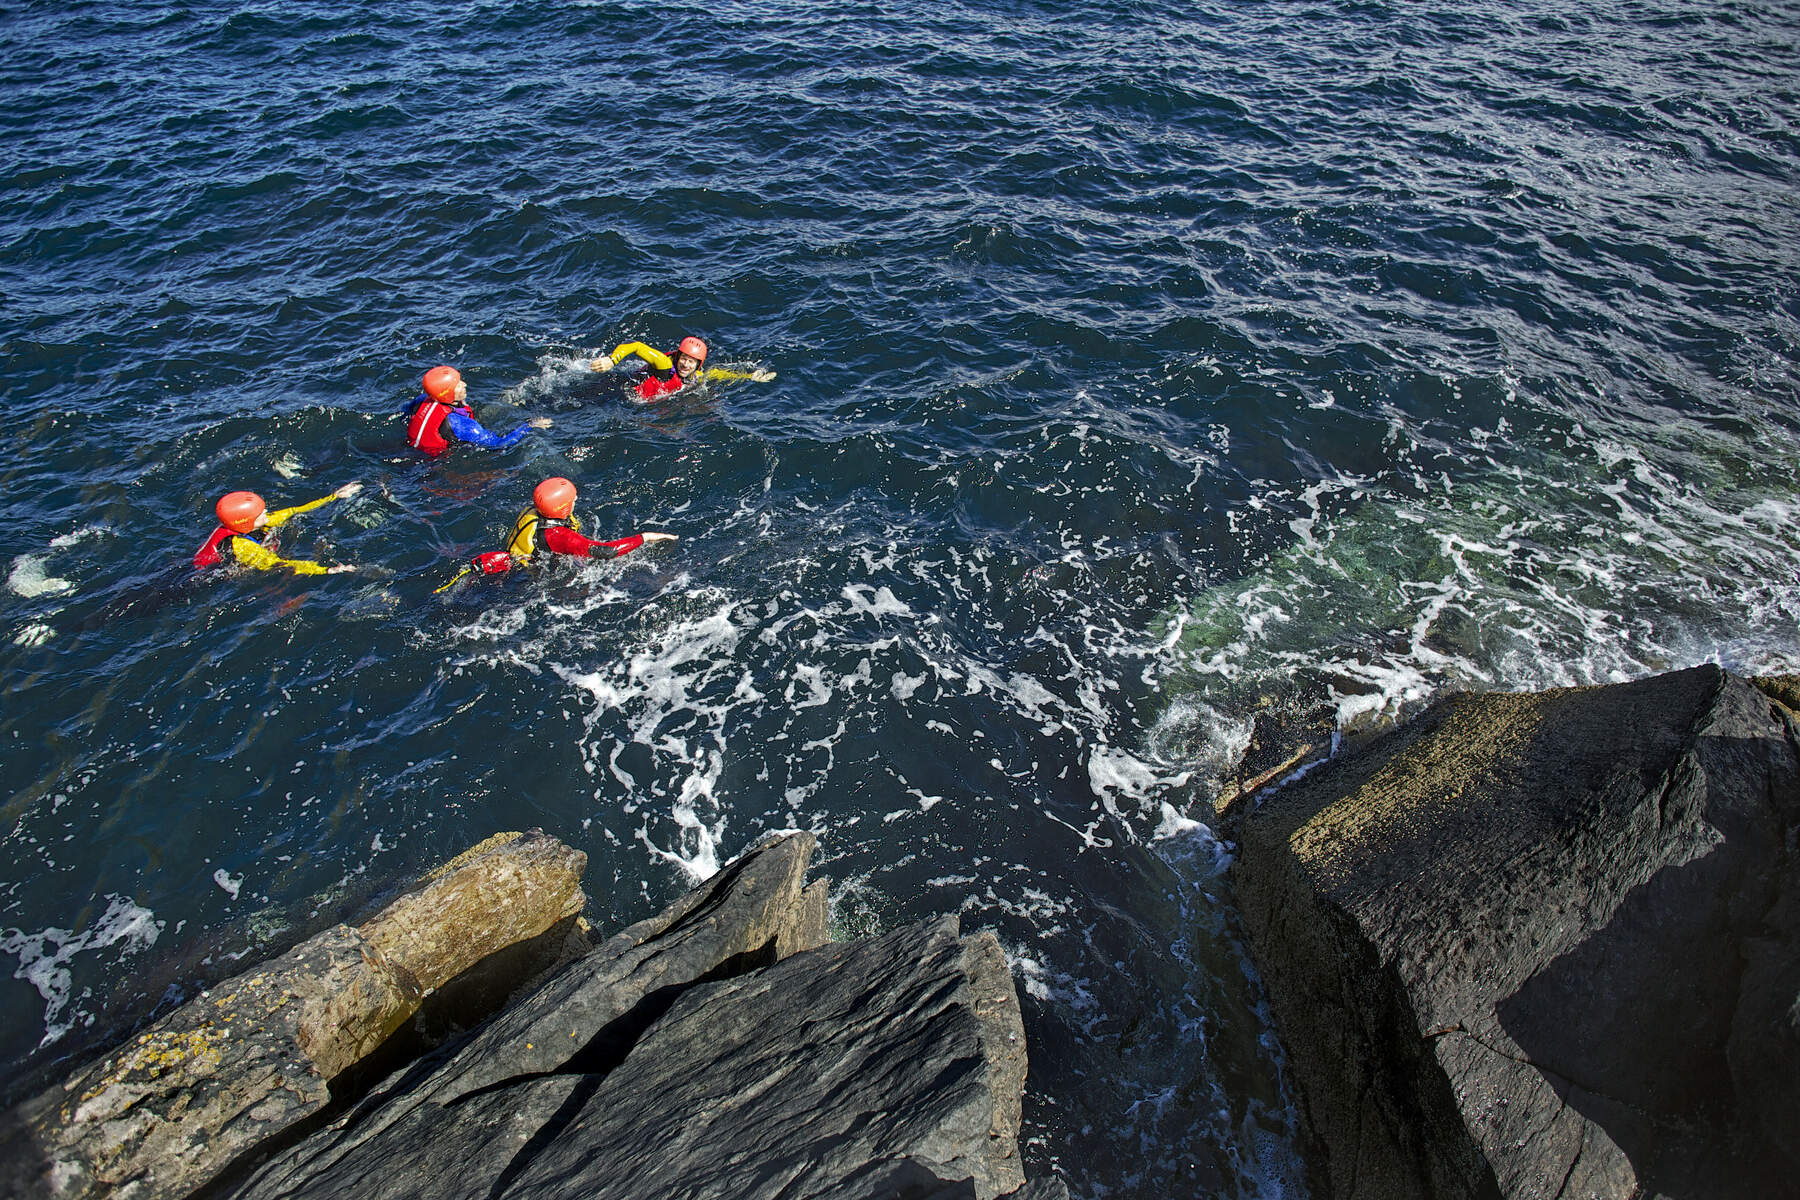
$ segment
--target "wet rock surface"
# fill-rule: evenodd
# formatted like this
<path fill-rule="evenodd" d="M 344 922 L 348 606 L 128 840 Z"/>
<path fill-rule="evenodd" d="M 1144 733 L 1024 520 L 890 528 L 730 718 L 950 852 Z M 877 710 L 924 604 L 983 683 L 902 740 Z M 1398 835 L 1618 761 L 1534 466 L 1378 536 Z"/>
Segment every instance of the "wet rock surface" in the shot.
<path fill-rule="evenodd" d="M 1452 697 L 1374 745 L 1319 768 L 1243 817 L 1233 881 L 1322 1162 L 1321 1192 L 1335 1197 L 1723 1197 L 1795 1195 L 1800 1172 L 1795 1113 L 1800 1111 L 1800 881 L 1796 880 L 1800 774 L 1794 717 L 1752 686 L 1706 666 L 1624 685 L 1529 694 Z"/>
<path fill-rule="evenodd" d="M 959 937 L 954 918 L 901 929 L 877 939 L 826 945 L 824 881 L 802 887 L 815 840 L 795 833 L 752 850 L 660 915 L 608 939 L 474 1034 L 386 1080 L 341 1119 L 277 1156 L 229 1191 L 241 1197 L 631 1196 L 998 1196 L 1022 1186 L 1016 1141 L 1026 1053 L 1011 976 L 992 936 Z M 1053 1182 L 1032 1195 L 1065 1194 Z"/>
<path fill-rule="evenodd" d="M 1 1134 L 8 1196 L 471 1197 L 646 1196 L 1067 1197 L 1060 1182 L 1024 1182 L 1017 1143 L 1026 1056 L 1017 996 L 1003 951 L 990 933 L 963 938 L 953 916 L 843 945 L 828 942 L 826 881 L 804 882 L 815 839 L 802 832 L 766 841 L 663 912 L 595 945 L 579 929 L 581 856 L 538 833 L 496 837 L 418 883 L 362 927 L 339 926 L 188 1004 L 54 1091 L 9 1114 Z M 445 1030 L 486 1013 L 466 1006 L 471 996 L 496 1004 L 512 993 L 505 1010 L 381 1076 L 375 1069 L 430 1041 L 416 1027 L 429 1014 Z M 536 970 L 560 957 L 561 965 L 522 991 Z"/>

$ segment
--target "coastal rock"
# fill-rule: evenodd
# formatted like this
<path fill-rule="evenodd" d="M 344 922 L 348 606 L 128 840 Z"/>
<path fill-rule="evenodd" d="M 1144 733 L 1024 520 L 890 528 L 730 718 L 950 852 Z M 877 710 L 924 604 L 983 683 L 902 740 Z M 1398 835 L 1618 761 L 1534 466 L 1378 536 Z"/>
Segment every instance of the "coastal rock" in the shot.
<path fill-rule="evenodd" d="M 991 933 L 959 939 L 956 917 L 946 917 L 870 939 L 816 950 L 747 976 L 693 988 L 651 1028 L 614 1071 L 597 1081 L 565 1115 L 566 1127 L 509 1182 L 507 1198 L 683 1196 L 727 1200 L 785 1197 L 905 1195 L 908 1189 L 967 1183 L 967 1195 L 987 1200 L 1024 1184 L 1016 1147 L 1026 1060 L 1018 1003 L 1004 956 Z"/>
<path fill-rule="evenodd" d="M 952 917 L 853 943 L 825 944 L 825 884 L 801 885 L 815 839 L 795 833 L 753 849 L 661 914 L 602 943 L 458 1045 L 387 1080 L 339 1122 L 287 1150 L 229 1193 L 249 1200 L 355 1195 L 361 1198 L 616 1196 L 759 1197 L 864 1196 L 929 1197 L 1067 1196 L 1054 1180 L 1026 1186 L 1017 1157 L 1019 1109 L 1026 1059 L 1017 999 L 1003 953 L 991 934 L 962 938 Z"/>
<path fill-rule="evenodd" d="M 801 888 L 816 839 L 800 832 L 767 843 L 734 861 L 661 913 L 602 942 L 463 1042 L 384 1081 L 345 1118 L 270 1161 L 238 1194 L 257 1197 L 349 1195 L 387 1197 L 495 1194 L 516 1156 L 547 1130 L 577 1091 L 612 1069 L 641 1034 L 693 984 L 773 964 L 783 950 L 804 950 L 825 940 L 823 890 Z"/>
<path fill-rule="evenodd" d="M 357 928 L 364 938 L 397 968 L 410 973 L 426 991 L 437 990 L 493 955 L 577 918 L 586 903 L 580 884 L 587 857 L 537 830 L 496 835 L 427 875 L 415 889 L 389 903 L 377 916 Z"/>
<path fill-rule="evenodd" d="M 222 982 L 164 1018 L 94 1065 L 7 1115 L 0 1139 L 0 1195 L 74 1198 L 119 1193 L 143 1200 L 185 1195 L 328 1107 L 344 1078 L 408 1025 L 431 987 L 478 971 L 483 957 L 538 939 L 578 913 L 585 901 L 576 883 L 586 857 L 536 832 L 486 847 L 358 929 L 337 925 L 255 970 Z"/>
<path fill-rule="evenodd" d="M 1324 1192 L 1343 1198 L 1793 1196 L 1799 1175 L 1800 964 L 1800 771 L 1793 718 L 1742 681 L 1708 666 L 1629 684 L 1528 694 L 1453 697 L 1364 751 L 1320 768 L 1244 817 L 1233 881 L 1323 1164 Z"/>

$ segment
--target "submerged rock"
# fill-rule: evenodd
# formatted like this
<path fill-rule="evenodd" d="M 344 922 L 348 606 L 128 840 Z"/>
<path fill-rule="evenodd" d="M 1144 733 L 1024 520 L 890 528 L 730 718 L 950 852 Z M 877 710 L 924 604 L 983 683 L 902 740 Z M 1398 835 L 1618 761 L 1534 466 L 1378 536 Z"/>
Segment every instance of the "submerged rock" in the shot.
<path fill-rule="evenodd" d="M 483 962 L 512 947 L 564 936 L 586 901 L 577 883 L 586 857 L 535 831 L 484 845 L 358 929 L 337 925 L 261 967 L 218 984 L 61 1085 L 6 1114 L 0 1139 L 0 1196 L 72 1198 L 118 1194 L 145 1200 L 184 1195 L 214 1180 L 231 1165 L 326 1109 L 345 1079 L 412 1022 L 432 987 L 478 976 Z"/>
<path fill-rule="evenodd" d="M 1477 1197 L 1789 1196 L 1800 1172 L 1800 763 L 1793 717 L 1743 682 L 1709 666 L 1629 684 L 1531 694 L 1453 697 L 1365 750 L 1320 768 L 1244 817 L 1233 880 L 1321 1158 L 1328 1195 L 1373 1199 Z"/>

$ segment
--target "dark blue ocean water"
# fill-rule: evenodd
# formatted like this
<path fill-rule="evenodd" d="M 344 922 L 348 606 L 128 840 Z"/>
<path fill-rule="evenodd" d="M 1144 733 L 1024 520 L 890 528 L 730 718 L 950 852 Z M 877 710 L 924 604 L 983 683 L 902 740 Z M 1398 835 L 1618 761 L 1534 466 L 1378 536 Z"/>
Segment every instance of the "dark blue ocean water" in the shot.
<path fill-rule="evenodd" d="M 1713 659 L 1747 671 L 1800 665 L 1797 507 L 1800 16 L 1791 6 L 1692 2 L 873 5 L 537 3 L 21 4 L 0 10 L 0 382 L 14 449 L 1 466 L 0 1083 L 14 1095 L 197 987 L 273 953 L 494 830 L 540 826 L 589 853 L 590 915 L 603 929 L 648 914 L 769 829 L 815 829 L 844 935 L 949 911 L 1001 935 L 1028 1006 L 1027 1163 L 1087 1196 L 1304 1195 L 1281 1058 L 1236 937 L 1209 800 L 1256 727 L 1378 728 L 1447 690 L 1608 681 Z M 540 477 L 573 477 L 590 528 L 678 532 L 672 547 L 432 595 L 460 557 L 494 547 Z M 185 567 L 225 489 L 298 504 L 356 478 L 367 490 L 284 530 L 284 552 L 363 565 L 355 576 L 192 576 Z M 410 457 L 396 413 L 435 362 L 459 365 L 489 425 L 547 414 L 555 427 L 511 452 Z M 775 382 L 720 384 L 649 409 L 624 403 L 584 359 L 632 337 L 666 348 L 687 331 L 709 339 L 714 361 L 774 368 Z"/>

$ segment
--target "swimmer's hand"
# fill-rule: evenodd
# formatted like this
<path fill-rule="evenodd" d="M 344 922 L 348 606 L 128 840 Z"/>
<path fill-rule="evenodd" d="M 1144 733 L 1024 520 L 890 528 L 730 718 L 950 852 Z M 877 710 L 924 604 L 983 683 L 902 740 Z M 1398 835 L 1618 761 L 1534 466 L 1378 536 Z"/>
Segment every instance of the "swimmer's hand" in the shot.
<path fill-rule="evenodd" d="M 648 544 L 654 542 L 671 541 L 678 540 L 678 535 L 664 532 L 646 532 L 640 533 L 644 543 Z"/>
<path fill-rule="evenodd" d="M 776 372 L 768 369 L 759 368 L 752 371 L 750 377 L 751 381 L 758 382 L 768 382 L 773 381 L 776 377 Z"/>
<path fill-rule="evenodd" d="M 589 361 L 590 370 L 601 373 L 610 372 L 616 365 L 614 359 L 609 356 L 602 356 Z"/>
<path fill-rule="evenodd" d="M 357 569 L 354 565 L 348 564 L 339 564 L 328 568 L 326 573 L 330 574 L 351 573 L 355 572 Z"/>
<path fill-rule="evenodd" d="M 553 423 L 552 419 L 548 417 L 535 417 L 530 419 L 527 423 L 529 427 L 540 430 L 550 428 Z"/>
<path fill-rule="evenodd" d="M 355 495 L 362 490 L 364 485 L 358 481 L 353 481 L 342 486 L 332 494 L 336 499 L 346 499 Z"/>

